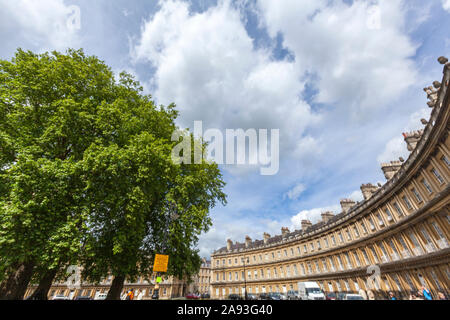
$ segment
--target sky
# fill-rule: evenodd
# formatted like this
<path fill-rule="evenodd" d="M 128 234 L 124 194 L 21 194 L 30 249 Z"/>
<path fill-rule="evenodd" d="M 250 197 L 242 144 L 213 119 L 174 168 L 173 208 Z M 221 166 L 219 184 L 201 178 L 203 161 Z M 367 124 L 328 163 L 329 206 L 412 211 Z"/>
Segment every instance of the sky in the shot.
<path fill-rule="evenodd" d="M 124 70 L 134 75 L 158 104 L 167 105 L 174 102 L 180 112 L 178 126 L 192 129 L 195 121 L 202 121 L 204 129 L 279 129 L 280 165 L 277 175 L 263 176 L 256 165 L 221 165 L 228 197 L 228 205 L 215 207 L 211 212 L 213 225 L 209 232 L 201 235 L 198 247 L 202 256 L 208 258 L 212 251 L 226 245 L 226 239 L 243 242 L 246 235 L 261 240 L 264 232 L 274 235 L 281 234 L 281 228 L 300 229 L 302 218 L 317 223 L 323 211 L 341 212 L 339 201 L 344 198 L 362 201 L 360 186 L 364 183 L 386 183 L 379 164 L 409 155 L 401 133 L 423 128 L 420 119 L 429 117 L 430 111 L 423 88 L 442 78 L 442 66 L 437 63 L 438 56 L 450 56 L 450 0 L 276 0 L 162 0 L 0 0 L 0 59 L 10 60 L 17 48 L 43 52 L 51 50 L 64 51 L 68 48 L 83 48 L 87 54 L 101 57 L 117 74 Z"/>

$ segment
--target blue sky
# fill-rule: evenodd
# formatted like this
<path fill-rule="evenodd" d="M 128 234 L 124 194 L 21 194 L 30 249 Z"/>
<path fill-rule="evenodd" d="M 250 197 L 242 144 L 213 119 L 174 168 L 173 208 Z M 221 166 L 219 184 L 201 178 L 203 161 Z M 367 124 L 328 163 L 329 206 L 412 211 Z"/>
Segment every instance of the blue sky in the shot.
<path fill-rule="evenodd" d="M 255 167 L 222 166 L 229 201 L 227 207 L 216 207 L 211 213 L 215 224 L 209 232 L 201 236 L 199 248 L 203 256 L 209 256 L 211 251 L 225 245 L 227 239 L 243 242 L 246 235 L 261 240 L 263 232 L 280 235 L 282 226 L 297 229 L 304 218 L 317 222 L 322 211 L 331 210 L 340 213 L 339 200 L 345 198 L 362 199 L 359 188 L 362 183 L 385 183 L 379 163 L 409 157 L 401 133 L 421 128 L 420 118 L 428 118 L 430 112 L 422 88 L 441 78 L 442 67 L 436 62 L 437 57 L 450 54 L 450 0 L 390 0 L 368 1 L 320 0 L 217 0 L 168 1 L 120 0 L 0 0 L 0 59 L 10 59 L 17 47 L 39 51 L 83 47 L 87 53 L 101 57 L 116 73 L 125 70 L 134 74 L 159 104 L 176 103 L 181 113 L 178 125 L 192 128 L 194 120 L 202 120 L 204 128 L 235 129 L 280 129 L 280 170 L 276 176 L 261 176 Z M 79 29 L 67 26 L 74 5 L 80 9 L 81 16 Z"/>

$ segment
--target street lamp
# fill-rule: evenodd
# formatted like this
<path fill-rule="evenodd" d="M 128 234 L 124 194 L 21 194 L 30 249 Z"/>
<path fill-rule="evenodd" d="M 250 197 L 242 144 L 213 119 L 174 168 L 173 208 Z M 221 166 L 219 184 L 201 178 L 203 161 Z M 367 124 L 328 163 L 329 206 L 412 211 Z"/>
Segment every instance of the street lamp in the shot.
<path fill-rule="evenodd" d="M 243 262 L 244 266 L 244 294 L 245 298 L 243 299 L 247 300 L 247 296 L 246 281 L 246 262 L 249 263 L 249 258 L 247 257 L 248 258 L 243 257 L 241 261 Z"/>

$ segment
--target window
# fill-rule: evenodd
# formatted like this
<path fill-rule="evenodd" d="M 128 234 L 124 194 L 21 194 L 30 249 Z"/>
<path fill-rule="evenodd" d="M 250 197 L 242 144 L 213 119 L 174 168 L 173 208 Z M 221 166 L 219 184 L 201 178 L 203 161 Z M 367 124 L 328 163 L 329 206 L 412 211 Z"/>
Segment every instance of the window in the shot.
<path fill-rule="evenodd" d="M 310 244 L 311 250 L 312 251 L 314 251 L 314 243 L 311 242 Z"/>
<path fill-rule="evenodd" d="M 352 269 L 352 265 L 350 261 L 349 255 L 350 254 L 346 253 L 343 255 L 345 256 L 348 269 Z"/>
<path fill-rule="evenodd" d="M 421 183 L 422 181 L 422 183 L 430 194 L 434 192 L 433 191 L 431 187 L 428 183 L 426 179 L 422 179 Z"/>
<path fill-rule="evenodd" d="M 269 268 L 267 271 L 267 276 L 270 280 L 271 274 L 271 272 Z"/>
<path fill-rule="evenodd" d="M 327 247 L 328 249 L 329 245 L 328 239 L 326 236 L 324 239 L 326 249 Z"/>
<path fill-rule="evenodd" d="M 408 273 L 405 273 L 405 277 L 406 281 L 408 284 L 410 288 L 410 290 L 414 290 L 416 289 Z"/>
<path fill-rule="evenodd" d="M 368 233 L 367 229 L 364 222 L 362 220 L 361 224 L 362 230 L 363 228 L 363 233 L 366 234 Z"/>
<path fill-rule="evenodd" d="M 300 247 L 297 247 L 297 251 L 299 255 L 301 255 L 301 251 Z"/>
<path fill-rule="evenodd" d="M 380 213 L 377 214 L 378 221 L 380 226 L 384 226 L 384 222 L 382 218 Z"/>
<path fill-rule="evenodd" d="M 310 262 L 307 262 L 308 272 L 310 274 L 312 274 L 312 267 Z"/>
<path fill-rule="evenodd" d="M 264 270 L 262 269 L 260 270 L 261 278 L 264 278 Z"/>
<path fill-rule="evenodd" d="M 392 215 L 389 209 L 387 208 L 386 207 L 385 211 L 388 221 L 392 221 L 393 219 Z"/>
<path fill-rule="evenodd" d="M 336 245 L 336 242 L 335 237 L 336 236 L 332 235 L 331 238 L 333 245 Z"/>
<path fill-rule="evenodd" d="M 360 237 L 358 229 L 355 225 L 353 228 L 354 230 L 355 235 L 358 239 L 359 235 Z"/>
<path fill-rule="evenodd" d="M 347 232 L 346 230 L 348 240 L 351 241 L 352 239 L 351 234 L 349 229 L 347 229 Z"/>
<path fill-rule="evenodd" d="M 337 256 L 338 261 L 340 270 L 344 270 L 343 264 L 340 256 Z"/>
<path fill-rule="evenodd" d="M 448 247 L 449 245 L 447 240 L 441 229 L 438 224 L 434 221 L 432 221 L 431 224 L 438 235 L 439 237 L 438 244 L 442 250 Z"/>
<path fill-rule="evenodd" d="M 258 273 L 256 269 L 254 272 L 254 278 L 256 281 L 258 277 Z"/>
<path fill-rule="evenodd" d="M 294 256 L 294 249 L 293 248 L 289 249 L 291 250 L 291 256 Z"/>
<path fill-rule="evenodd" d="M 305 243 L 304 248 L 304 253 L 307 253 L 307 246 Z"/>
<path fill-rule="evenodd" d="M 375 226 L 373 221 L 371 217 L 369 217 L 368 220 L 370 224 L 371 229 L 374 230 L 375 230 Z"/>
<path fill-rule="evenodd" d="M 298 274 L 298 272 L 297 265 L 294 265 L 293 267 L 294 271 L 294 275 L 297 276 Z"/>
<path fill-rule="evenodd" d="M 407 206 L 408 210 L 412 210 L 413 208 L 409 200 L 406 196 L 403 196 L 402 198 L 406 206 Z"/>
<path fill-rule="evenodd" d="M 435 272 L 434 271 L 433 269 L 431 272 L 431 274 L 433 279 L 435 283 L 437 288 L 442 291 L 443 290 L 440 284 L 440 281 L 439 281 L 437 276 Z"/>
<path fill-rule="evenodd" d="M 315 261 L 316 270 L 319 274 L 321 271 L 318 261 Z"/>
<path fill-rule="evenodd" d="M 402 236 L 400 234 L 398 237 L 398 240 L 402 247 L 402 254 L 404 257 L 405 258 L 409 258 L 410 256 L 410 252 Z"/>
<path fill-rule="evenodd" d="M 304 264 L 301 264 L 302 272 L 303 275 L 306 275 L 306 273 L 305 269 Z"/>
<path fill-rule="evenodd" d="M 448 159 L 444 156 L 440 159 L 447 165 L 447 166 L 450 170 L 450 163 Z"/>
<path fill-rule="evenodd" d="M 357 253 L 358 252 L 353 252 L 353 256 L 354 255 L 357 266 L 359 267 L 361 266 L 361 262 Z"/>
<path fill-rule="evenodd" d="M 232 261 L 230 258 L 228 261 L 228 265 L 230 265 L 231 267 Z"/>
<path fill-rule="evenodd" d="M 281 251 L 278 251 L 278 258 L 281 258 Z"/>
<path fill-rule="evenodd" d="M 284 254 L 286 258 L 288 255 L 287 250 L 284 250 Z"/>
<path fill-rule="evenodd" d="M 356 289 L 357 292 L 358 290 L 359 292 L 360 288 L 357 281 L 354 280 L 353 283 L 354 281 L 354 286 Z"/>
<path fill-rule="evenodd" d="M 388 262 L 389 260 L 389 256 L 385 248 L 383 243 L 381 242 L 380 241 L 379 246 L 383 254 L 382 258 L 381 256 L 382 262 Z"/>
<path fill-rule="evenodd" d="M 391 238 L 388 243 L 392 250 L 393 254 L 393 256 L 394 260 L 398 260 L 399 258 L 399 254 Z"/>
<path fill-rule="evenodd" d="M 373 246 L 370 248 L 374 259 L 375 263 L 379 263 L 379 260 L 376 252 Z"/>
<path fill-rule="evenodd" d="M 326 260 L 324 257 L 322 260 L 322 264 L 325 272 L 328 272 L 328 268 L 327 265 Z"/>
<path fill-rule="evenodd" d="M 344 241 L 342 234 L 342 232 L 339 232 L 338 237 L 339 235 L 340 242 L 343 243 Z"/>
<path fill-rule="evenodd" d="M 396 284 L 398 291 L 399 291 L 403 290 L 401 288 L 401 286 L 398 276 L 394 274 L 392 277 L 394 281 Z"/>
<path fill-rule="evenodd" d="M 337 269 L 336 268 L 334 262 L 332 258 L 329 258 L 331 269 L 333 272 Z"/>
<path fill-rule="evenodd" d="M 265 256 L 265 260 L 268 261 L 268 254 L 266 252 Z"/>
<path fill-rule="evenodd" d="M 422 199 L 420 195 L 416 189 L 414 188 L 412 189 L 411 190 L 415 197 L 418 203 L 421 203 L 422 201 Z"/>
<path fill-rule="evenodd" d="M 347 280 L 344 281 L 344 282 L 346 289 L 346 291 L 350 291 L 350 289 L 349 284 Z"/>
<path fill-rule="evenodd" d="M 317 246 L 318 250 L 321 250 L 321 245 L 320 240 L 317 240 Z"/>
<path fill-rule="evenodd" d="M 440 174 L 437 170 L 438 169 L 433 168 L 431 171 L 434 175 L 440 184 L 444 184 L 445 181 L 444 180 Z"/>
<path fill-rule="evenodd" d="M 229 281 L 232 281 L 232 274 L 230 271 L 229 276 Z"/>
<path fill-rule="evenodd" d="M 393 205 L 397 213 L 397 214 L 399 217 L 403 216 L 403 212 L 398 204 L 399 203 L 394 203 Z"/>
<path fill-rule="evenodd" d="M 413 232 L 409 232 L 409 237 L 414 247 L 413 249 L 415 256 L 423 254 L 423 252 L 422 248 L 419 243 L 418 240 Z"/>
<path fill-rule="evenodd" d="M 363 255 L 364 259 L 366 263 L 366 265 L 370 265 L 370 263 L 371 265 L 370 260 L 365 250 L 366 249 L 362 249 L 361 251 Z"/>
<path fill-rule="evenodd" d="M 426 245 L 425 246 L 427 250 L 427 251 L 432 252 L 436 250 L 436 248 L 428 232 L 423 225 L 420 229 L 421 232 L 426 241 Z"/>

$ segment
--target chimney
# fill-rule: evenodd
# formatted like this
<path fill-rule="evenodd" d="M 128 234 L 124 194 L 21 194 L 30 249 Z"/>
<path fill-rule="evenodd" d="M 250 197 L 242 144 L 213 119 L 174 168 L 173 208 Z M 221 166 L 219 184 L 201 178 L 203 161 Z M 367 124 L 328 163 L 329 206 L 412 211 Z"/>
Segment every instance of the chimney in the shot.
<path fill-rule="evenodd" d="M 247 249 L 250 245 L 252 241 L 252 239 L 247 235 L 245 239 L 245 245 Z"/>
<path fill-rule="evenodd" d="M 381 166 L 383 172 L 387 180 L 389 180 L 394 176 L 397 171 L 399 171 L 402 165 L 403 164 L 399 161 L 392 161 L 389 163 L 382 163 Z"/>
<path fill-rule="evenodd" d="M 322 220 L 325 224 L 329 222 L 328 221 L 334 217 L 334 216 L 333 212 L 329 211 L 328 211 L 326 212 L 325 212 L 321 214 Z"/>
<path fill-rule="evenodd" d="M 283 228 L 281 229 L 282 235 L 283 237 L 287 235 L 288 233 L 289 235 L 290 230 L 289 232 L 289 228 L 285 227 L 281 227 Z"/>
<path fill-rule="evenodd" d="M 233 243 L 229 238 L 227 241 L 227 250 L 230 251 Z"/>
<path fill-rule="evenodd" d="M 368 200 L 378 189 L 378 187 L 373 185 L 370 182 L 369 184 L 365 184 L 361 185 L 361 191 L 365 200 Z"/>
<path fill-rule="evenodd" d="M 420 131 L 415 131 L 408 133 L 403 133 L 404 138 L 407 145 L 408 150 L 411 152 L 416 148 L 417 144 L 421 138 L 421 135 L 422 137 L 424 131 L 422 130 L 418 130 Z"/>
<path fill-rule="evenodd" d="M 301 221 L 302 231 L 306 231 L 307 229 L 308 228 L 312 226 L 312 223 L 308 220 L 303 220 Z"/>
<path fill-rule="evenodd" d="M 356 204 L 355 201 L 354 201 L 350 199 L 342 199 L 340 202 L 341 207 L 343 212 L 345 213 L 349 212 L 350 209 Z"/>
<path fill-rule="evenodd" d="M 268 244 L 267 243 L 270 238 L 270 234 L 266 233 L 265 232 L 263 236 L 264 238 L 264 244 Z"/>

